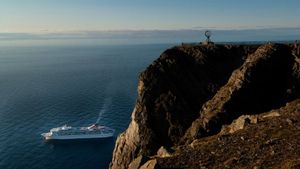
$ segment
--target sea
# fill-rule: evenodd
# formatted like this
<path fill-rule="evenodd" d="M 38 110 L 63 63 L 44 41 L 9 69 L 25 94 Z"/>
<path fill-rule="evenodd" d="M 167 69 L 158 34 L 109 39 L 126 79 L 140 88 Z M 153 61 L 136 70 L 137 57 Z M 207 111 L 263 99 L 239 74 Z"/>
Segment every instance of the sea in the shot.
<path fill-rule="evenodd" d="M 174 44 L 143 44 L 139 45 L 89 45 L 83 46 L 77 45 L 49 46 L 45 45 L 21 46 L 0 46 L 0 169 L 104 169 L 108 168 L 117 136 L 127 128 L 130 121 L 130 117 L 137 97 L 137 89 L 138 75 L 160 55 L 164 50 L 173 46 Z M 52 128 L 64 125 L 79 126 L 87 126 L 95 123 L 100 112 L 104 112 L 101 117 L 100 124 L 108 126 L 116 130 L 115 136 L 110 139 L 86 141 L 45 142 L 40 133 L 47 132 Z"/>

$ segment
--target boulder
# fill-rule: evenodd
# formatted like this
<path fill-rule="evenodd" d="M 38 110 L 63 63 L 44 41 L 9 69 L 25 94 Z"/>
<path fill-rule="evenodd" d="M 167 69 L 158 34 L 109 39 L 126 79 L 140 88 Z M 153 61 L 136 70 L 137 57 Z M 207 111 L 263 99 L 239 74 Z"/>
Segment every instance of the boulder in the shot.
<path fill-rule="evenodd" d="M 158 168 L 157 165 L 157 161 L 158 160 L 155 159 L 147 161 L 144 165 L 139 168 L 141 169 L 157 169 Z"/>

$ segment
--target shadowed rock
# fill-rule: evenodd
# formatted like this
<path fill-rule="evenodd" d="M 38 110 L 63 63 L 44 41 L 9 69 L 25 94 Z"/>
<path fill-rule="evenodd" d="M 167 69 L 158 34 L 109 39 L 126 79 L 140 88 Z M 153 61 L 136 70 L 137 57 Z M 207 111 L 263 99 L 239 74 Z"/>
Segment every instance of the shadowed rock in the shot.
<path fill-rule="evenodd" d="M 291 168 L 295 169 L 300 167 L 300 139 L 300 101 L 299 99 L 285 105 L 281 108 L 277 109 L 257 115 L 251 115 L 250 118 L 254 116 L 259 120 L 256 124 L 250 123 L 243 128 L 232 133 L 225 131 L 215 135 L 194 140 L 192 144 L 188 144 L 178 147 L 174 155 L 168 158 L 156 158 L 157 162 L 157 167 L 164 168 L 184 168 L 188 169 L 209 168 L 228 168 L 233 169 L 248 168 L 252 169 L 253 168 Z M 268 116 L 275 112 L 281 116 Z M 230 128 L 236 124 L 232 124 L 226 127 Z"/>
<path fill-rule="evenodd" d="M 211 100 L 204 104 L 200 112 L 200 118 L 194 121 L 190 129 L 186 134 L 186 138 L 190 140 L 201 137 L 214 134 L 220 131 L 222 125 L 227 124 L 242 114 L 256 114 L 276 108 L 280 107 L 287 102 L 299 97 L 299 83 L 292 82 L 294 78 L 293 67 L 295 63 L 295 56 L 292 55 L 291 47 L 286 45 L 265 45 L 258 48 L 254 53 L 249 56 L 241 67 L 233 72 L 226 85 L 223 86 L 215 95 Z"/>
<path fill-rule="evenodd" d="M 289 101 L 299 98 L 300 74 L 300 60 L 296 50 L 300 49 L 298 44 L 289 45 L 279 44 L 273 45 L 269 44 L 260 46 L 254 45 L 217 45 L 179 46 L 167 50 L 142 73 L 139 78 L 137 102 L 131 116 L 132 120 L 127 130 L 118 137 L 114 151 L 110 168 L 128 168 L 129 164 L 140 155 L 145 156 L 155 156 L 158 149 L 162 146 L 168 148 L 172 146 L 176 148 L 179 144 L 188 144 L 196 139 L 216 134 L 221 130 L 222 126 L 229 124 L 243 114 L 257 114 L 271 110 L 282 106 Z"/>

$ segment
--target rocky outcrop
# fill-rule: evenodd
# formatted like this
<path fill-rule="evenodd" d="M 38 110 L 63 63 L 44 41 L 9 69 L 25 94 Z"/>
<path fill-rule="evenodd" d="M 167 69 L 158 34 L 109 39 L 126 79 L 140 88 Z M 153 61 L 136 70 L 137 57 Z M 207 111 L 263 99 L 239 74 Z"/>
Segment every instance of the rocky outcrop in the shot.
<path fill-rule="evenodd" d="M 250 113 L 255 114 L 270 110 L 273 108 L 279 108 L 287 102 L 292 100 L 300 96 L 299 91 L 300 84 L 292 81 L 295 79 L 294 70 L 293 70 L 296 58 L 292 53 L 291 47 L 286 45 L 265 45 L 260 47 L 246 59 L 242 66 L 234 71 L 226 84 L 216 93 L 214 97 L 203 105 L 200 114 L 200 118 L 195 120 L 187 133 L 186 137 L 191 140 L 208 135 L 216 134 L 221 129 L 222 125 L 227 124 L 241 115 Z"/>
<path fill-rule="evenodd" d="M 300 73 L 299 48 L 298 44 L 287 45 L 269 44 L 260 46 L 256 45 L 212 45 L 178 46 L 167 50 L 142 73 L 139 78 L 137 101 L 132 116 L 132 120 L 127 130 L 118 137 L 114 151 L 110 168 L 127 168 L 131 166 L 144 166 L 139 158 L 145 156 L 159 159 L 163 157 L 156 154 L 162 145 L 165 150 L 185 146 L 196 140 L 223 132 L 234 133 L 245 128 L 249 124 L 255 124 L 255 119 L 252 115 L 261 113 L 284 106 L 288 102 L 300 97 Z M 160 162 L 155 160 L 145 166 L 158 166 Z M 163 159 L 172 158 L 174 153 L 166 155 Z M 227 130 L 224 127 L 233 122 L 231 129 Z"/>
<path fill-rule="evenodd" d="M 237 126 L 234 123 L 224 127 L 224 130 L 218 134 L 200 139 L 196 139 L 190 144 L 188 144 L 178 147 L 176 151 L 172 157 L 164 158 L 155 158 L 157 162 L 156 168 L 228 168 L 233 169 L 248 168 L 252 169 L 256 168 L 293 169 L 300 168 L 300 101 L 299 99 L 285 105 L 282 108 L 273 110 L 257 115 L 250 115 L 247 117 L 257 119 L 257 123 L 244 123 L 243 128 L 234 132 L 229 132 Z M 245 118 L 237 118 L 241 120 Z"/>

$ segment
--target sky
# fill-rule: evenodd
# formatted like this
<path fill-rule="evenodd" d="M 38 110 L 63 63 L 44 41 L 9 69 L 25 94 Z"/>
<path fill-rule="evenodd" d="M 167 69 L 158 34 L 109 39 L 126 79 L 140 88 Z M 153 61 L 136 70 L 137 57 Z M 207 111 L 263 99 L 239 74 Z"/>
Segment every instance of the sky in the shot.
<path fill-rule="evenodd" d="M 300 22 L 299 18 L 300 14 L 300 0 L 253 0 L 249 1 L 243 0 L 150 0 L 0 0 L 0 25 L 1 32 L 43 32 L 48 31 L 52 32 L 59 31 L 76 31 L 99 30 L 128 30 L 177 29 L 184 29 L 207 28 L 232 29 L 270 27 L 300 27 Z"/>
<path fill-rule="evenodd" d="M 61 33 L 60 38 L 67 36 L 72 36 L 75 32 L 77 36 L 81 36 L 87 32 L 112 32 L 116 34 L 124 33 L 128 36 L 128 32 L 137 31 L 167 31 L 198 30 L 210 29 L 215 30 L 234 30 L 238 31 L 242 30 L 265 29 L 281 29 L 282 32 L 290 33 L 291 28 L 300 28 L 300 9 L 300 0 L 253 0 L 249 1 L 243 0 L 0 0 L 0 40 L 7 39 L 7 34 L 12 35 L 12 39 L 17 37 L 23 38 L 25 33 L 29 36 L 40 34 L 46 34 Z"/>

